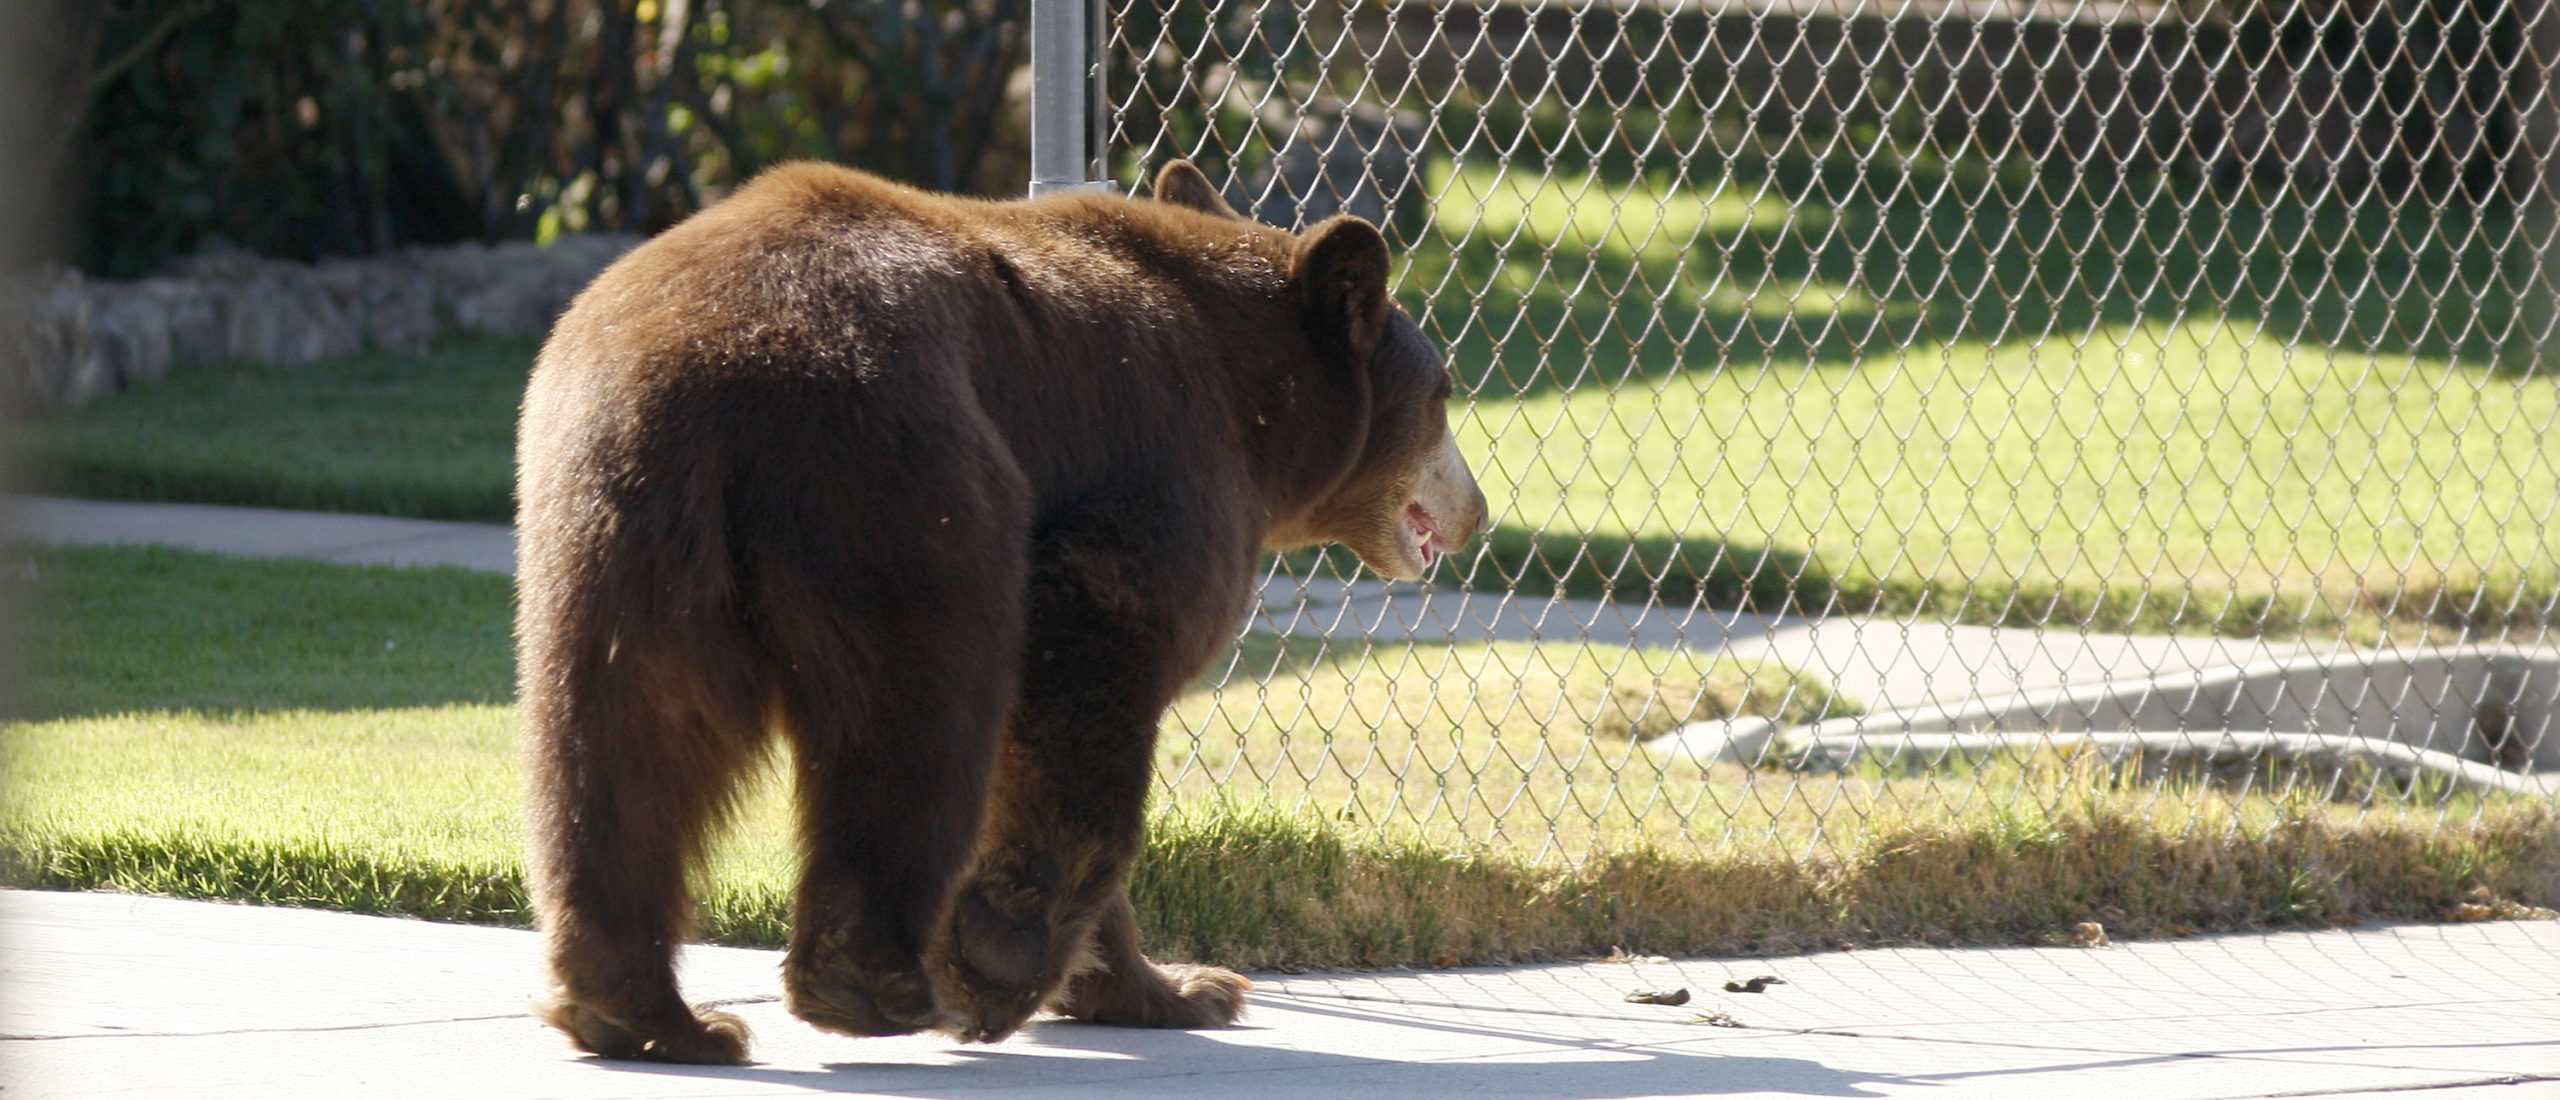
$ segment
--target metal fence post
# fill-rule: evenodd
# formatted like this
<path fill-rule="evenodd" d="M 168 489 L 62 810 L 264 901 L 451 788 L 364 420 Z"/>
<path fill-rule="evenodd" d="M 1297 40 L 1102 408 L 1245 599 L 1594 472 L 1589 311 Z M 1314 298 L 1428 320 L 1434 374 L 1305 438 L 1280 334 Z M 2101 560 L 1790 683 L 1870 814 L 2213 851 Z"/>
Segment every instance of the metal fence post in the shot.
<path fill-rule="evenodd" d="M 1031 175 L 1028 192 L 1033 198 L 1059 191 L 1109 188 L 1110 180 L 1097 178 L 1098 144 L 1095 139 L 1096 44 L 1101 25 L 1088 0 L 1031 0 Z"/>

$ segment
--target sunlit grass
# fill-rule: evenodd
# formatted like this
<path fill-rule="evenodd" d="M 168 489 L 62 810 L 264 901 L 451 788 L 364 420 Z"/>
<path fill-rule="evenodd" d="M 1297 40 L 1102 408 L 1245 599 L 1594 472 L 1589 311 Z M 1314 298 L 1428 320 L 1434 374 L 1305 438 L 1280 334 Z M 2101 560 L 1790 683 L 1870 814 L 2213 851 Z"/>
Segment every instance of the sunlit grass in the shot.
<path fill-rule="evenodd" d="M 2386 917 L 2436 917 L 2477 889 L 2503 902 L 2548 904 L 2560 830 L 2546 802 L 2365 783 L 2339 788 L 2269 775 L 2245 791 L 2198 781 L 2155 782 L 2072 755 L 2019 753 L 1924 773 L 1862 768 L 1822 775 L 1657 757 L 1638 744 L 1687 720 L 1760 714 L 1793 723 L 1853 707 L 1792 670 L 1599 647 L 1345 645 L 1251 637 L 1215 681 L 1196 686 L 1167 718 L 1152 835 L 1132 889 L 1156 950 L 1252 966 L 1394 965 L 1592 955 L 1612 949 L 1760 952 L 1855 942 L 2043 942 L 2102 906 L 2124 911 L 2116 931 L 2141 934 Z M 31 554 L 48 596 L 53 675 L 86 688 L 56 693 L 52 717 L 0 724 L 0 881 L 22 886 L 136 891 L 513 924 L 526 922 L 515 707 L 483 698 L 489 678 L 477 664 L 433 659 L 399 667 L 398 705 L 349 704 L 346 650 L 397 607 L 433 607 L 430 632 L 458 646 L 506 621 L 504 588 L 459 585 L 449 573 L 219 559 L 170 551 L 96 550 Z M 723 942 L 780 943 L 798 858 L 778 759 L 759 776 L 700 882 L 702 933 Z M 156 646 L 200 656 L 163 674 L 116 678 L 119 645 L 102 625 L 150 585 L 198 604 L 166 619 Z M 342 624 L 295 613 L 298 601 L 340 608 Z M 244 629 L 260 636 L 255 646 L 207 644 Z M 119 684 L 148 704 L 115 704 Z"/>
<path fill-rule="evenodd" d="M 1959 778 L 1808 776 L 1724 768 L 1704 783 L 1731 806 L 1682 830 L 1614 831 L 1579 859 L 1540 858 L 1524 837 L 1469 843 L 1208 792 L 1165 798 L 1133 889 L 1157 951 L 1248 966 L 1409 965 L 1586 956 L 1617 948 L 1690 952 L 1788 951 L 1847 942 L 2059 942 L 2073 922 L 2112 906 L 2117 936 L 2389 918 L 2439 918 L 2476 890 L 2508 904 L 2549 903 L 2547 870 L 2560 855 L 2560 821 L 2527 799 L 2474 798 L 2356 807 L 2291 794 L 2238 796 L 2198 787 L 2130 788 L 2071 761 L 2010 760 Z M 478 705 L 229 716 L 160 711 L 13 725 L 1 730 L 10 795 L 0 818 L 0 870 L 13 885 L 151 892 L 511 924 L 525 923 L 512 708 Z M 703 934 L 725 943 L 778 944 L 796 861 L 784 801 L 769 771 L 701 884 Z M 1733 824 L 1782 817 L 1797 826 L 1773 832 Z"/>
<path fill-rule="evenodd" d="M 522 892 L 523 841 L 516 709 L 510 705 L 462 705 L 227 713 L 187 710 L 122 713 L 0 726 L 9 797 L 0 817 L 0 839 L 15 855 L 11 877 L 21 884 L 120 889 L 515 924 L 529 920 Z M 708 931 L 731 939 L 778 927 L 785 888 L 795 866 L 784 806 L 768 786 L 748 807 L 715 875 L 706 881 Z"/>
<path fill-rule="evenodd" d="M 1461 438 L 1506 530 L 1541 532 L 1543 555 L 1498 538 L 1475 583 L 1594 592 L 1653 589 L 1682 604 L 1718 551 L 1778 559 L 1811 583 L 1799 603 L 1999 619 L 2020 602 L 2048 621 L 2122 629 L 2279 633 L 2343 628 L 2368 634 L 2430 623 L 2481 632 L 2541 628 L 2560 586 L 2560 374 L 2514 358 L 2514 339 L 2537 324 L 2495 272 L 2529 225 L 2484 214 L 2411 236 L 2384 207 L 2259 207 L 2203 195 L 2185 209 L 1950 186 L 1932 202 L 1875 181 L 1710 176 L 1687 188 L 1659 173 L 1618 180 L 1527 165 L 1441 168 L 1432 222 L 1402 270 L 1409 305 L 1449 342 L 1453 366 L 1476 390 L 1459 408 Z M 1604 548 L 1598 560 L 1558 563 L 1552 537 L 1569 532 Z M 2287 279 L 2290 264 L 2325 263 L 2321 279 Z M 1625 566 L 1616 547 L 1650 545 Z M 1981 224 L 1948 220 L 1968 204 Z"/>
<path fill-rule="evenodd" d="M 2406 588 L 2506 578 L 2540 594 L 2560 589 L 2560 404 L 2560 376 L 2505 377 L 2423 360 L 2386 360 L 2287 347 L 2250 328 L 2203 321 L 2100 331 L 2069 355 L 2020 345 L 1923 349 L 1889 368 L 1732 372 L 1478 402 L 1460 419 L 1460 436 L 1504 522 L 1630 538 L 1712 530 L 1728 540 L 1801 552 L 1832 578 L 1907 578 L 1958 588 L 1980 578 L 2149 590 L 2165 600 L 2275 594 L 2347 602 Z"/>
<path fill-rule="evenodd" d="M 1265 791 L 1291 807 L 1450 845 L 1499 839 L 1532 855 L 1578 853 L 1642 837 L 1767 831 L 1743 789 L 1754 781 L 1746 768 L 1711 769 L 1642 746 L 1693 721 L 1758 717 L 1786 726 L 1859 712 L 1857 701 L 1838 698 L 1819 679 L 1776 664 L 1584 644 L 1373 645 L 1253 636 L 1223 673 L 1183 696 L 1166 720 L 1157 764 L 1164 791 L 1176 804 L 1200 803 Z"/>
<path fill-rule="evenodd" d="M 1719 178 L 1700 188 L 1678 186 L 1666 173 L 1656 173 L 1624 184 L 1589 174 L 1551 174 L 1527 170 L 1505 171 L 1489 162 L 1454 166 L 1434 164 L 1434 233 L 1449 242 L 1476 240 L 1559 253 L 1670 260 L 1689 250 L 1700 237 L 1813 229 L 1829 225 L 1832 213 L 1823 207 L 1793 204 L 1765 183 Z"/>

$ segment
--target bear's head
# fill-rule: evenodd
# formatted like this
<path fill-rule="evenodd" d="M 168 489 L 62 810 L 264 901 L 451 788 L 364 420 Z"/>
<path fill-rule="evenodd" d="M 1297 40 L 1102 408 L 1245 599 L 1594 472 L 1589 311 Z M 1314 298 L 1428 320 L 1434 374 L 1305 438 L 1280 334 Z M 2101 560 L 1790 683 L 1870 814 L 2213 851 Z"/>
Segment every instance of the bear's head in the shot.
<path fill-rule="evenodd" d="M 1288 275 L 1309 339 L 1319 355 L 1356 368 L 1367 387 L 1368 425 L 1358 460 L 1314 507 L 1269 531 L 1265 544 L 1274 550 L 1335 541 L 1353 550 L 1373 570 L 1394 580 L 1417 581 L 1448 551 L 1468 542 L 1487 522 L 1487 502 L 1457 446 L 1447 418 L 1453 382 L 1439 354 L 1416 323 L 1394 303 L 1388 291 L 1389 263 L 1386 241 L 1372 224 L 1353 216 L 1336 216 L 1312 227 L 1296 241 Z M 1154 192 L 1155 199 L 1220 217 L 1242 220 L 1195 165 L 1177 159 L 1160 172 Z"/>

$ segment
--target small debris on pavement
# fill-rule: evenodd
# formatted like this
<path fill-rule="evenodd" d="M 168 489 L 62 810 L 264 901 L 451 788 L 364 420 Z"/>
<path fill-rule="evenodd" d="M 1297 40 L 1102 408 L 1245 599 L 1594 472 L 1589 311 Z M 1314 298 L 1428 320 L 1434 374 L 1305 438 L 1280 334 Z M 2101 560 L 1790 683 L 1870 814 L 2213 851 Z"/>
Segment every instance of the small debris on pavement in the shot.
<path fill-rule="evenodd" d="M 1669 991 L 1651 990 L 1640 990 L 1628 993 L 1623 999 L 1628 1003 L 1675 1006 L 1686 1004 L 1690 999 L 1690 992 L 1685 987 Z"/>
<path fill-rule="evenodd" d="M 1729 1013 L 1719 1010 L 1690 1018 L 1684 1023 L 1730 1028 L 1740 1028 L 1746 1026 Z"/>
<path fill-rule="evenodd" d="M 1723 989 L 1728 992 L 1757 994 L 1765 992 L 1768 986 L 1788 984 L 1781 978 L 1770 975 L 1763 975 L 1745 979 L 1725 982 Z"/>

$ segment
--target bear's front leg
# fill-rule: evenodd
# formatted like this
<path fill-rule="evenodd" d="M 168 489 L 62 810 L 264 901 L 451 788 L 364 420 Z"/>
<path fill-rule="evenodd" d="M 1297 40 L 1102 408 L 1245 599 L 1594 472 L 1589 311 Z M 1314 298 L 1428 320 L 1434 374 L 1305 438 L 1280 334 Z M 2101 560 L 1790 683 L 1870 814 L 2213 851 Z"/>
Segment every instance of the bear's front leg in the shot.
<path fill-rule="evenodd" d="M 1139 956 L 1125 889 L 1130 864 L 1140 852 L 1158 723 L 1179 690 L 1230 637 L 1251 566 L 1249 543 L 1222 554 L 1159 544 L 1177 510 L 1087 504 L 1078 514 L 1050 524 L 1035 541 L 1027 637 L 1014 705 L 999 752 L 975 865 L 963 882 L 932 964 L 950 1033 L 968 1041 L 1002 1040 L 1045 1005 L 1104 1022 L 1159 1026 L 1214 1026 L 1230 1022 L 1241 1012 L 1244 978 L 1212 967 L 1162 971 Z"/>

